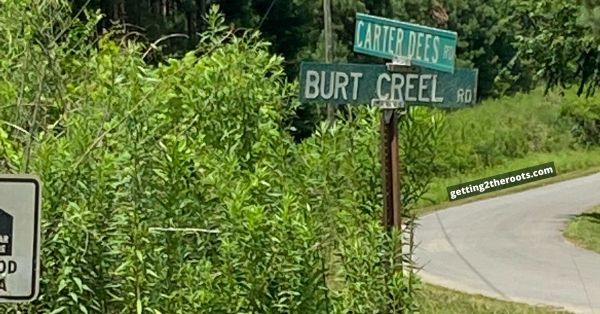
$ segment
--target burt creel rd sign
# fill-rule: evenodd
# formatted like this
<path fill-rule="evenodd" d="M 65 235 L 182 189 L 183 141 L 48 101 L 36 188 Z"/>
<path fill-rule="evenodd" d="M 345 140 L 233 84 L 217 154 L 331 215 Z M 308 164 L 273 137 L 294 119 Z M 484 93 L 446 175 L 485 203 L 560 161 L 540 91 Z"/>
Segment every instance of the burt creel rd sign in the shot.
<path fill-rule="evenodd" d="M 300 102 L 326 102 L 338 104 L 370 104 L 372 99 L 385 100 L 403 100 L 408 104 L 452 108 L 475 104 L 476 100 L 478 71 L 473 69 L 464 69 L 458 68 L 453 74 L 423 69 L 420 73 L 389 73 L 384 65 L 356 64 L 330 64 L 302 62 L 300 72 Z"/>

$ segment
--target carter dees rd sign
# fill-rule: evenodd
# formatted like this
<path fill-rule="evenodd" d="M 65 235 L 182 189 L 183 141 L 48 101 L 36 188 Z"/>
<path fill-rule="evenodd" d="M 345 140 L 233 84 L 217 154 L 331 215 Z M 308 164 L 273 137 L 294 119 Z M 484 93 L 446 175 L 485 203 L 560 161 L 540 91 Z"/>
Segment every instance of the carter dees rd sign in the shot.
<path fill-rule="evenodd" d="M 377 57 L 392 59 L 396 56 L 410 59 L 414 65 L 451 73 L 454 71 L 455 53 L 457 42 L 457 34 L 453 32 L 379 17 L 358 13 L 356 16 L 354 50 L 353 51 Z"/>
<path fill-rule="evenodd" d="M 370 104 L 372 99 L 387 100 L 404 100 L 407 104 L 449 108 L 462 107 L 476 103 L 476 98 L 478 70 L 468 69 L 458 69 L 452 74 L 423 69 L 422 73 L 389 73 L 384 65 L 350 64 L 330 64 L 302 62 L 300 72 L 300 102 L 326 102 L 338 104 Z"/>

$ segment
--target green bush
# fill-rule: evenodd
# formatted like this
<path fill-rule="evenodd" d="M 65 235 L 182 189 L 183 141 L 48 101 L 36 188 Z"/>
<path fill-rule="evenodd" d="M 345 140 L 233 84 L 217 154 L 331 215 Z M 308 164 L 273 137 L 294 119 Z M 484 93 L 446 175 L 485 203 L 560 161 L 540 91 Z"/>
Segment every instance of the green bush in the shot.
<path fill-rule="evenodd" d="M 460 173 L 467 173 L 477 169 L 499 165 L 510 159 L 520 158 L 531 153 L 557 151 L 572 147 L 576 141 L 569 131 L 569 123 L 561 114 L 561 105 L 569 99 L 556 96 L 543 96 L 541 91 L 537 90 L 529 94 L 521 94 L 496 100 L 488 100 L 477 106 L 446 114 L 445 118 L 446 122 L 442 138 L 439 143 L 438 152 L 435 162 L 436 176 L 447 177 Z"/>
<path fill-rule="evenodd" d="M 600 101 L 596 98 L 581 98 L 567 103 L 562 107 L 561 114 L 573 122 L 572 133 L 582 144 L 587 146 L 600 145 Z"/>
<path fill-rule="evenodd" d="M 314 135 L 297 145 L 284 122 L 293 112 L 296 85 L 286 82 L 281 58 L 268 53 L 268 44 L 252 31 L 233 34 L 214 9 L 209 17 L 210 26 L 196 50 L 156 66 L 149 66 L 144 59 L 153 48 L 125 40 L 112 40 L 120 34 L 94 35 L 95 15 L 89 12 L 86 24 L 70 17 L 67 1 L 13 0 L 0 11 L 2 26 L 14 17 L 14 30 L 35 29 L 35 34 L 0 43 L 7 61 L 0 64 L 0 77 L 5 81 L 0 96 L 8 102 L 0 113 L 3 124 L 0 139 L 2 171 L 37 173 L 44 181 L 40 299 L 30 304 L 0 306 L 7 313 L 383 313 L 387 308 L 415 311 L 414 294 L 419 285 L 413 274 L 394 271 L 399 258 L 411 266 L 411 254 L 400 255 L 399 245 L 411 243 L 398 235 L 388 236 L 380 225 L 382 209 L 378 132 L 380 112 L 371 108 L 354 109 L 350 118 L 319 125 Z M 413 208 L 432 176 L 429 166 L 436 153 L 427 143 L 438 141 L 440 116 L 416 108 L 401 122 L 402 153 L 407 163 L 403 197 L 407 209 Z M 15 67 L 23 69 L 19 75 L 13 75 Z"/>

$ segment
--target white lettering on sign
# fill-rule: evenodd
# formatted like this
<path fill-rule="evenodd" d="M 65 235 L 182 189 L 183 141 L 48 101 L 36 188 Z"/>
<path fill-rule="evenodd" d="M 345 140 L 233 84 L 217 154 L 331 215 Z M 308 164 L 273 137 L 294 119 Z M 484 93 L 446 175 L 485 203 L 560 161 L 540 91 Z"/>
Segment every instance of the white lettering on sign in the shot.
<path fill-rule="evenodd" d="M 335 101 L 339 103 L 355 103 L 360 100 L 368 103 L 369 99 L 392 100 L 399 100 L 411 103 L 431 104 L 444 103 L 444 98 L 440 93 L 438 86 L 438 75 L 430 73 L 378 73 L 374 75 L 369 73 L 345 71 L 331 71 L 314 69 L 305 71 L 302 95 L 305 100 L 314 100 Z M 470 103 L 474 102 L 475 93 L 473 89 L 452 89 L 456 95 L 456 103 Z M 0 235 L 0 242 L 3 240 Z"/>
<path fill-rule="evenodd" d="M 374 27 L 374 32 L 373 45 L 373 49 L 376 50 L 380 50 L 380 44 L 381 26 L 377 24 Z"/>
<path fill-rule="evenodd" d="M 330 81 L 326 82 L 327 75 L 328 73 L 324 71 L 321 71 L 321 75 L 320 82 L 321 80 L 320 88 L 321 96 L 325 99 L 327 100 L 332 98 L 334 93 L 334 79 L 337 72 L 330 72 L 329 75 Z M 329 88 L 326 92 L 326 86 L 329 86 Z"/>
<path fill-rule="evenodd" d="M 414 101 L 412 102 L 419 100 L 415 97 L 411 96 L 411 91 L 414 89 L 415 85 L 410 82 L 418 78 L 419 74 L 407 74 L 406 77 L 406 82 L 405 95 L 404 99 L 407 101 Z"/>
<path fill-rule="evenodd" d="M 332 72 L 308 70 L 306 74 L 304 95 L 306 99 L 313 99 L 322 98 L 326 100 L 332 99 L 349 100 L 349 95 L 348 88 L 350 84 L 350 78 L 352 81 L 351 100 L 355 100 L 358 98 L 359 80 L 363 77 L 364 73 L 354 72 L 350 72 L 350 75 L 344 72 L 332 71 Z"/>
<path fill-rule="evenodd" d="M 353 81 L 353 85 L 352 100 L 356 100 L 358 97 L 358 91 L 359 83 L 359 79 L 363 77 L 363 73 L 355 72 L 351 72 L 350 76 L 352 77 Z"/>
<path fill-rule="evenodd" d="M 5 254 L 9 253 L 10 237 L 11 236 L 5 235 L 0 235 L 0 252 L 1 254 Z"/>
<path fill-rule="evenodd" d="M 391 78 L 389 74 L 385 73 L 380 75 L 377 81 L 377 93 L 378 99 L 382 100 L 386 100 L 389 99 L 390 95 L 389 93 L 383 93 L 383 80 L 390 81 L 391 81 Z"/>
<path fill-rule="evenodd" d="M 393 41 L 395 37 L 396 28 L 390 28 L 389 30 L 387 42 L 387 51 L 392 54 L 394 54 L 394 52 Z"/>
<path fill-rule="evenodd" d="M 407 52 L 409 58 L 415 60 L 416 54 L 416 44 L 417 38 L 416 33 L 411 31 L 409 34 L 408 50 L 408 54 Z"/>
<path fill-rule="evenodd" d="M 404 37 L 404 31 L 401 29 L 397 29 L 396 45 L 395 54 L 396 55 L 400 56 L 404 56 L 406 55 L 402 53 L 402 45 Z"/>
<path fill-rule="evenodd" d="M 439 47 L 441 40 L 439 36 L 435 36 L 430 34 L 420 33 L 414 32 L 412 31 L 409 33 L 408 50 L 405 55 L 413 60 L 423 61 L 428 62 L 437 62 L 439 58 Z"/>
<path fill-rule="evenodd" d="M 427 56 L 423 53 L 424 54 L 420 54 L 423 52 L 421 48 L 423 45 L 422 40 L 423 42 L 424 34 L 422 33 L 418 33 L 417 38 L 416 59 L 417 58 L 418 60 L 422 60 Z"/>
<path fill-rule="evenodd" d="M 405 30 L 399 27 L 375 24 L 361 20 L 357 22 L 355 40 L 356 46 L 360 48 L 387 53 L 402 57 L 409 58 L 413 60 L 434 63 L 439 62 L 440 53 L 443 53 L 445 58 L 450 59 L 454 59 L 453 50 L 453 46 L 441 47 L 441 38 L 437 35 L 409 30 Z"/>
<path fill-rule="evenodd" d="M 430 34 L 426 34 L 425 36 L 425 40 L 424 49 L 425 51 L 429 51 L 429 50 L 431 46 L 431 41 L 433 36 Z M 430 60 L 430 59 L 428 55 L 429 54 L 425 54 L 424 61 L 429 62 Z"/>
<path fill-rule="evenodd" d="M 458 89 L 457 94 L 457 103 L 466 103 L 468 104 L 473 102 L 473 98 L 474 93 L 473 90 L 469 89 Z"/>
<path fill-rule="evenodd" d="M 372 49 L 371 40 L 372 40 L 371 35 L 371 25 L 372 24 L 368 23 L 365 37 L 364 48 L 368 49 Z"/>
<path fill-rule="evenodd" d="M 437 97 L 436 90 L 437 92 L 437 75 L 433 75 L 432 82 L 431 86 L 432 86 L 431 98 L 431 102 L 436 103 L 442 103 L 444 99 L 443 97 Z"/>
<path fill-rule="evenodd" d="M 425 102 L 429 102 L 430 101 L 429 97 L 424 94 L 426 90 L 427 86 L 426 80 L 431 80 L 432 76 L 433 75 L 428 74 L 424 74 L 419 77 L 419 82 L 418 99 L 421 101 Z"/>
<path fill-rule="evenodd" d="M 391 74 L 386 73 L 379 75 L 377 80 L 376 91 L 378 99 L 385 100 L 391 99 L 394 100 L 404 100 L 408 102 L 429 103 L 442 103 L 445 98 L 437 96 L 437 75 L 429 74 L 409 74 L 395 73 Z"/>
<path fill-rule="evenodd" d="M 340 95 L 343 94 L 343 99 L 348 99 L 347 95 L 346 90 L 349 80 L 349 78 L 347 74 L 342 72 L 336 72 L 335 77 L 336 77 L 335 84 L 335 92 L 334 97 L 335 99 L 339 99 Z"/>
<path fill-rule="evenodd" d="M 434 63 L 437 63 L 439 59 L 439 52 L 440 38 L 437 36 L 436 35 L 433 39 L 433 51 L 432 60 L 430 60 Z"/>
<path fill-rule="evenodd" d="M 404 98 L 402 94 L 402 87 L 403 89 L 405 83 L 405 79 L 403 75 L 396 73 L 392 75 L 391 91 L 392 95 L 392 99 L 399 100 L 404 100 Z"/>
<path fill-rule="evenodd" d="M 319 73 L 316 71 L 310 70 L 306 72 L 306 78 L 305 97 L 308 99 L 314 99 L 318 97 L 319 95 Z"/>
<path fill-rule="evenodd" d="M 385 25 L 383 27 L 382 25 L 383 31 L 382 50 L 385 51 L 389 50 L 388 49 L 388 40 L 385 40 L 388 38 L 389 26 Z"/>
<path fill-rule="evenodd" d="M 451 46 L 445 46 L 444 49 L 444 58 L 449 59 L 453 59 L 454 57 L 454 48 Z"/>
<path fill-rule="evenodd" d="M 355 41 L 359 47 L 361 47 L 363 46 L 363 42 L 361 40 L 360 36 L 361 32 L 361 28 L 364 27 L 364 22 L 362 21 L 358 21 Z"/>

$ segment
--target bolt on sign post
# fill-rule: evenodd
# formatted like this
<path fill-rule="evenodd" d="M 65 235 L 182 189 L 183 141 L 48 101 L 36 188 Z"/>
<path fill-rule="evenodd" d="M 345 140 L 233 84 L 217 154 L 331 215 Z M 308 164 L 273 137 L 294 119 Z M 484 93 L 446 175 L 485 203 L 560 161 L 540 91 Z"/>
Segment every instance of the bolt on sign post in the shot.
<path fill-rule="evenodd" d="M 41 182 L 38 178 L 31 176 L 24 176 L 0 175 L 0 302 L 26 302 L 35 300 L 39 292 L 39 282 L 40 262 L 39 258 L 40 244 Z"/>

